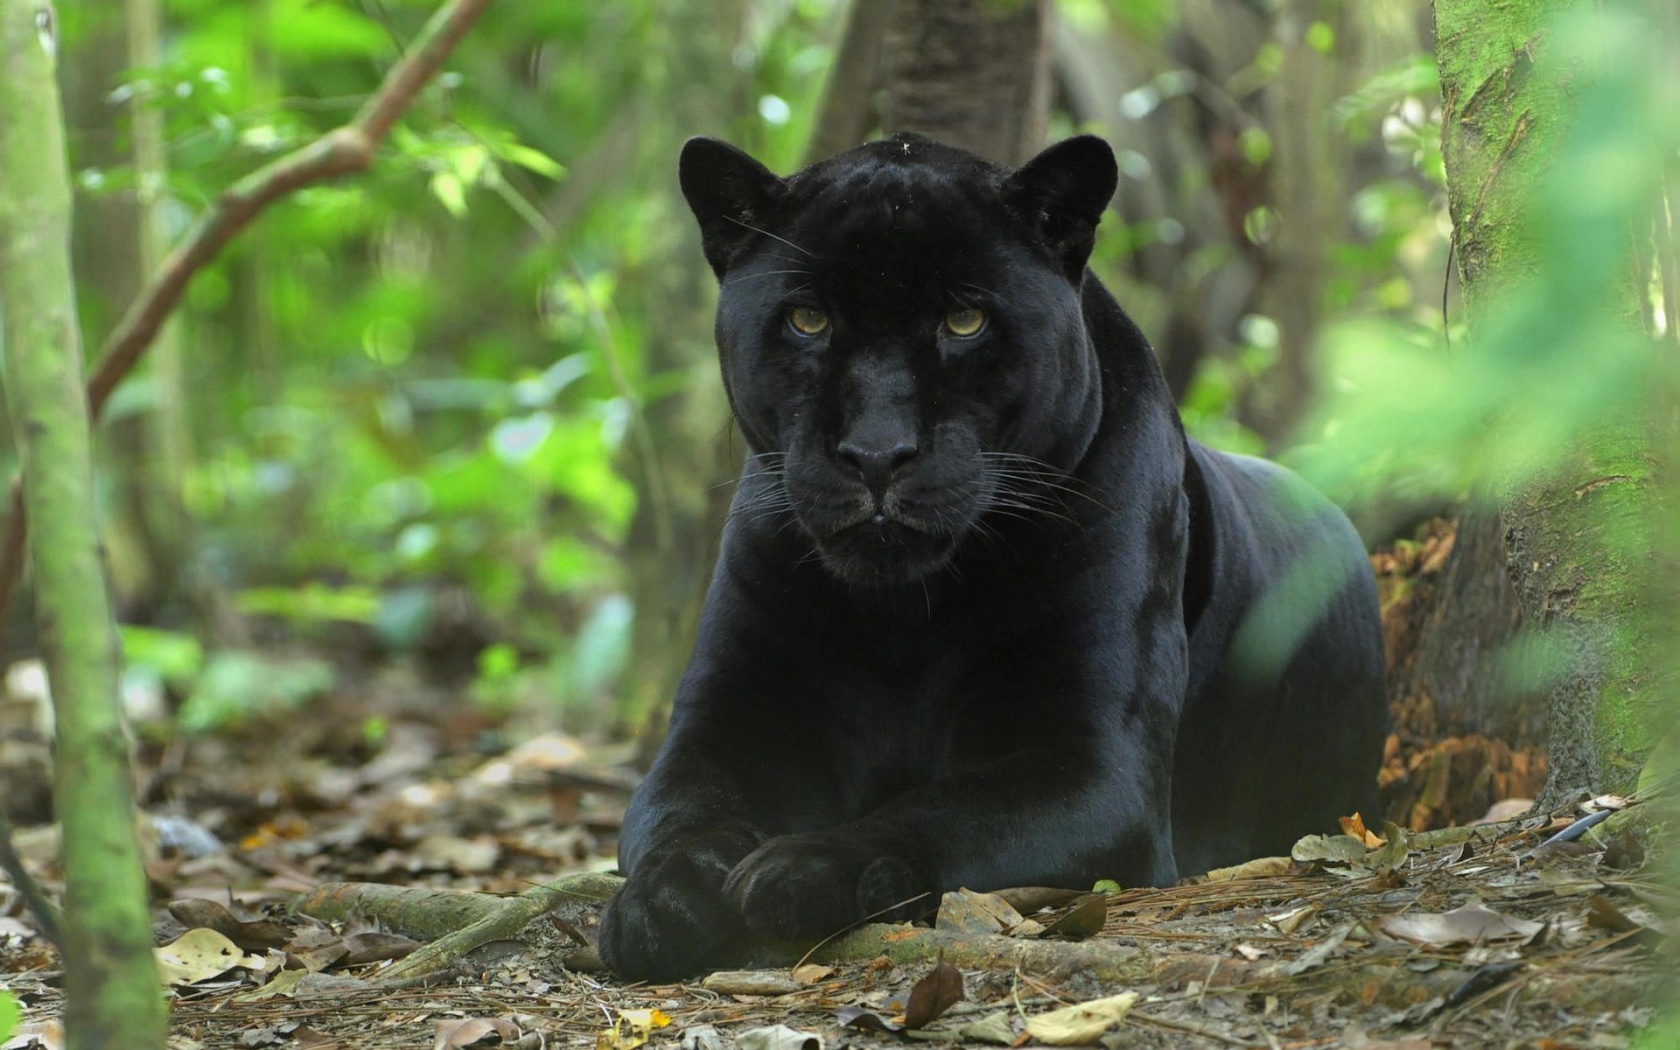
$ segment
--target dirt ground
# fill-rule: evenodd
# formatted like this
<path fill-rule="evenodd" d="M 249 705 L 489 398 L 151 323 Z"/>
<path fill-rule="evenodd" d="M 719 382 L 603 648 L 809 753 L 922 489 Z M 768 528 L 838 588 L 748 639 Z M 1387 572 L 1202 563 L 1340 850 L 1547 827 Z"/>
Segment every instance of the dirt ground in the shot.
<path fill-rule="evenodd" d="M 378 975 L 413 942 L 387 932 L 410 921 L 366 915 L 326 924 L 289 911 L 300 894 L 330 882 L 373 882 L 514 894 L 568 871 L 608 868 L 631 775 L 569 738 L 552 734 L 486 757 L 481 737 L 413 716 L 391 724 L 387 745 L 366 759 L 325 716 L 285 732 L 193 744 L 164 772 L 172 801 L 147 816 L 160 943 L 174 943 L 192 924 L 217 927 L 234 937 L 241 965 L 194 972 L 190 952 L 170 993 L 177 1047 L 315 1047 L 594 1046 L 791 1047 L 881 1046 L 913 1040 L 1042 1044 L 1032 1020 L 1065 1005 L 1136 992 L 1127 1014 L 1080 1036 L 1093 1045 L 1154 1047 L 1624 1047 L 1652 1017 L 1675 941 L 1663 919 L 1677 901 L 1650 871 L 1641 837 L 1615 816 L 1574 841 L 1542 845 L 1578 815 L 1532 816 L 1484 827 L 1418 834 L 1394 826 L 1303 841 L 1294 857 L 1261 862 L 1232 878 L 1166 889 L 1129 889 L 1013 916 L 994 902 L 940 908 L 940 930 L 876 927 L 829 944 L 803 968 L 676 985 L 628 987 L 587 968 L 596 905 L 576 902 L 532 924 L 523 936 L 478 947 L 441 979 L 420 988 L 382 989 Z M 0 968 L 42 1047 L 57 1045 L 51 1026 L 61 1007 L 57 955 L 0 896 Z M 871 1029 L 901 1024 L 910 987 L 934 969 L 939 950 L 960 974 L 961 999 L 914 1034 Z M 23 832 L 19 846 L 53 889 L 51 828 Z M 1058 917 L 1073 907 L 1083 918 L 1059 928 Z M 801 1036 L 752 1032 L 781 1024 Z"/>

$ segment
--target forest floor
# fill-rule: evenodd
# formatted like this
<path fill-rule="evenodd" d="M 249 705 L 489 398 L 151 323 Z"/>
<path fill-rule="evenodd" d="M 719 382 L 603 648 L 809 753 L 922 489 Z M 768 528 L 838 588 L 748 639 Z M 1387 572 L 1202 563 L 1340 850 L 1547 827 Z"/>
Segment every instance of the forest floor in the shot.
<path fill-rule="evenodd" d="M 1440 773 L 1483 745 L 1395 738 L 1384 775 L 1388 817 L 1301 841 L 1290 858 L 1270 858 L 1179 887 L 1092 892 L 947 896 L 933 928 L 872 926 L 823 946 L 801 965 L 657 986 L 623 984 L 598 970 L 590 947 L 599 904 L 569 900 L 514 935 L 490 939 L 424 986 L 382 985 L 381 973 L 453 919 L 360 894 L 368 883 L 513 896 L 570 872 L 610 870 L 621 813 L 635 780 L 624 748 L 593 747 L 558 733 L 511 733 L 407 666 L 373 670 L 306 709 L 262 725 L 142 750 L 143 828 L 177 1048 L 567 1047 L 798 1050 L 914 1044 L 1273 1048 L 1604 1047 L 1667 1045 L 1641 1036 L 1673 991 L 1680 899 L 1654 874 L 1635 818 L 1642 802 L 1578 835 L 1581 816 L 1624 808 L 1626 800 L 1602 798 L 1558 814 L 1524 814 L 1473 827 L 1428 831 L 1473 792 L 1507 794 L 1538 761 L 1510 748 L 1491 788 L 1484 754 L 1473 778 Z M 24 1006 L 26 1027 L 5 1049 L 62 1046 L 60 961 L 0 880 L 0 981 Z M 23 829 L 17 845 L 51 893 L 60 889 L 53 827 Z M 363 901 L 331 921 L 298 914 L 300 898 Z M 1390 572 L 1422 573 L 1433 549 L 1424 541 Z"/>

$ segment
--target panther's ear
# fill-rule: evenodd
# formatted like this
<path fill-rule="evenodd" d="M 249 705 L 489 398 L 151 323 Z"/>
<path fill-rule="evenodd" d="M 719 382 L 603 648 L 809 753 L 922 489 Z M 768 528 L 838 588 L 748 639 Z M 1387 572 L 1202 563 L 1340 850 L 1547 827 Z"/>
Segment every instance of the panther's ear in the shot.
<path fill-rule="evenodd" d="M 1102 138 L 1086 135 L 1072 138 L 1046 148 L 1006 179 L 1003 189 L 1006 202 L 1061 262 L 1065 273 L 1077 285 L 1093 246 L 1096 226 L 1115 191 L 1119 174 L 1112 149 Z"/>
<path fill-rule="evenodd" d="M 703 249 L 714 272 L 721 278 L 734 251 L 762 225 L 764 213 L 784 191 L 785 183 L 748 154 L 722 141 L 705 137 L 693 137 L 684 144 L 679 158 L 679 180 L 683 193 L 701 228 Z"/>

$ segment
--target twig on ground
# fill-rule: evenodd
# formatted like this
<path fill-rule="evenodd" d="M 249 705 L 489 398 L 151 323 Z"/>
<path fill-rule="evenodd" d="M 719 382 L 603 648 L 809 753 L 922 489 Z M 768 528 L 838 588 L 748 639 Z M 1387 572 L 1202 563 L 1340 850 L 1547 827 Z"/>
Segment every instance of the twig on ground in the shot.
<path fill-rule="evenodd" d="M 605 902 L 623 881 L 615 876 L 593 873 L 582 873 L 560 878 L 507 899 L 484 894 L 409 889 L 375 884 L 340 883 L 323 885 L 298 904 L 298 911 L 323 919 L 342 919 L 354 912 L 376 916 L 400 931 L 424 936 L 426 930 L 446 929 L 452 932 L 431 935 L 438 938 L 385 970 L 376 981 L 382 988 L 410 987 L 447 970 L 460 956 L 490 941 L 515 936 L 533 920 L 567 902 L 580 900 Z"/>
<path fill-rule="evenodd" d="M 61 938 L 62 920 L 59 911 L 27 869 L 13 845 L 12 827 L 4 812 L 0 809 L 0 869 L 5 872 L 35 923 L 36 928 L 45 938 L 61 948 L 64 944 Z"/>

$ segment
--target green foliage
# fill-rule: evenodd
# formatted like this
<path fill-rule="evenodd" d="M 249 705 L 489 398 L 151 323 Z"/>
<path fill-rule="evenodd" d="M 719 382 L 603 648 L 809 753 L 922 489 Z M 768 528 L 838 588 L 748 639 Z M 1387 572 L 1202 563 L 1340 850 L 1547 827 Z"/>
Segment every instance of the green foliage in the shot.
<path fill-rule="evenodd" d="M 1295 462 L 1321 487 L 1343 502 L 1376 506 L 1484 491 L 1503 495 L 1530 585 L 1563 615 L 1534 624 L 1502 660 L 1509 681 L 1533 689 L 1568 683 L 1594 730 L 1591 741 L 1563 741 L 1590 755 L 1608 784 L 1629 783 L 1642 751 L 1674 722 L 1668 682 L 1680 669 L 1668 654 L 1677 624 L 1658 574 L 1673 566 L 1678 552 L 1659 517 L 1673 445 L 1673 319 L 1652 289 L 1651 272 L 1676 252 L 1661 208 L 1664 175 L 1680 149 L 1680 129 L 1671 118 L 1680 97 L 1680 81 L 1648 26 L 1624 9 L 1583 7 L 1556 16 L 1535 54 L 1517 60 L 1556 108 L 1538 115 L 1524 107 L 1506 130 L 1459 127 L 1477 146 L 1509 140 L 1512 146 L 1466 154 L 1494 167 L 1455 175 L 1469 187 L 1462 205 L 1467 264 L 1478 279 L 1473 329 L 1449 350 L 1433 331 L 1387 317 L 1343 325 L 1327 337 L 1327 363 L 1339 380 L 1336 396 L 1320 407 L 1314 440 L 1296 450 Z M 1495 81 L 1512 54 L 1498 50 L 1489 68 Z M 1464 70 L 1472 84 L 1489 72 Z"/>
<path fill-rule="evenodd" d="M 179 688 L 187 687 L 196 680 L 204 665 L 204 655 L 199 640 L 187 634 L 132 625 L 124 625 L 119 628 L 125 669 L 144 673 L 157 681 Z"/>
<path fill-rule="evenodd" d="M 1670 1007 L 1668 1012 L 1641 1030 L 1632 1043 L 1634 1050 L 1674 1050 L 1680 1046 L 1680 1011 Z"/>
<path fill-rule="evenodd" d="M 1607 304 L 1632 302 L 1635 290 L 1616 294 L 1634 271 L 1634 238 L 1680 138 L 1672 119 L 1675 86 L 1629 19 L 1595 14 L 1567 21 L 1553 36 L 1573 49 L 1556 60 L 1582 70 L 1572 131 L 1546 180 L 1534 189 L 1528 213 L 1518 218 L 1541 244 L 1540 267 L 1516 280 L 1478 322 L 1477 345 L 1448 349 L 1438 332 L 1411 322 L 1369 317 L 1342 323 L 1326 335 L 1327 370 L 1338 378 L 1336 394 L 1320 408 L 1315 440 L 1296 451 L 1296 461 L 1318 485 L 1347 503 L 1458 493 L 1479 482 L 1515 486 L 1544 472 L 1584 439 L 1601 419 L 1651 411 L 1659 400 L 1673 396 L 1659 345 L 1629 316 L 1607 312 Z"/>
<path fill-rule="evenodd" d="M 834 0 L 747 0 L 731 67 L 713 71 L 668 67 L 673 0 L 627 0 L 605 5 L 499 5 L 481 21 L 391 134 L 369 175 L 296 193 L 275 207 L 193 280 L 178 321 L 187 352 L 186 426 L 193 444 L 181 496 L 196 529 L 187 576 L 234 595 L 237 610 L 298 635 L 363 627 L 396 652 L 419 648 L 450 594 L 464 592 L 495 638 L 478 691 L 487 702 L 591 703 L 610 693 L 623 666 L 631 616 L 622 564 L 636 502 L 629 431 L 639 411 L 693 382 L 690 371 L 654 371 L 644 342 L 663 303 L 642 301 L 690 230 L 670 177 L 682 138 L 699 131 L 726 135 L 786 168 L 802 151 L 839 24 Z M 153 66 L 112 72 L 108 88 L 118 147 L 126 143 L 129 103 L 163 114 L 168 147 L 162 206 L 173 238 L 232 181 L 350 118 L 436 5 L 429 0 L 329 5 L 299 0 L 168 0 L 165 51 Z M 222 723 L 267 700 L 287 704 L 321 685 L 312 671 L 294 688 L 255 689 L 240 676 L 258 672 L 245 654 L 186 655 L 173 635 L 128 632 L 130 666 L 193 692 L 181 717 L 194 729 Z M 678 126 L 659 112 L 707 77 L 740 86 L 739 117 L 726 127 Z M 143 370 L 114 394 L 108 421 L 148 420 L 165 406 L 153 376 Z M 121 197 L 136 188 L 133 168 L 73 158 L 85 199 Z M 75 64 L 111 26 L 77 4 L 64 11 L 67 62 Z M 701 312 L 694 311 L 695 365 L 710 367 Z M 111 318 L 125 304 L 85 301 L 86 317 Z M 109 515 L 131 513 L 113 487 Z"/>
<path fill-rule="evenodd" d="M 212 654 L 178 713 L 179 726 L 189 733 L 205 733 L 237 726 L 255 717 L 271 717 L 296 708 L 332 687 L 336 676 L 330 664 L 314 658 L 282 658 L 253 652 L 230 650 Z"/>
<path fill-rule="evenodd" d="M 22 1010 L 17 998 L 8 990 L 0 988 L 0 1043 L 8 1041 L 17 1030 L 22 1020 Z"/>

